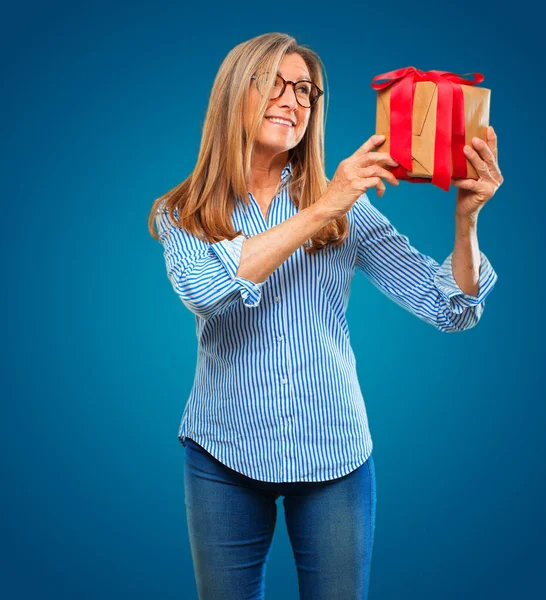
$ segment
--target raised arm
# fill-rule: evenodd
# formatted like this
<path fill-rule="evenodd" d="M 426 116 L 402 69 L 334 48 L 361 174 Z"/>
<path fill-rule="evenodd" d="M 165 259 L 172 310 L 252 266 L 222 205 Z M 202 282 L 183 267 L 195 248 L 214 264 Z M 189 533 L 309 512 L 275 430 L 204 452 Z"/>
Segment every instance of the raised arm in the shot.
<path fill-rule="evenodd" d="M 441 265 L 432 258 L 423 254 L 411 245 L 408 237 L 400 233 L 380 211 L 371 204 L 365 193 L 354 204 L 353 217 L 358 237 L 358 249 L 356 259 L 356 267 L 364 272 L 376 287 L 395 302 L 419 318 L 443 332 L 455 332 L 472 328 L 479 322 L 485 306 L 485 299 L 493 288 L 498 277 L 484 253 L 480 251 L 481 262 L 479 280 L 479 291 L 477 296 L 466 294 L 459 288 L 453 276 L 451 265 L 452 252 Z"/>

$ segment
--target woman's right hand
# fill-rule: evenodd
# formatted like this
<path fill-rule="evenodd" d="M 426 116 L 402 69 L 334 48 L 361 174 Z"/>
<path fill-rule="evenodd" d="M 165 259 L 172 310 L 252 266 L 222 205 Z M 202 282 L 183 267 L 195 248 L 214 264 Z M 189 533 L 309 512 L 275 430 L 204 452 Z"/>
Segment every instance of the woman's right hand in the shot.
<path fill-rule="evenodd" d="M 381 165 L 396 167 L 398 163 L 388 153 L 371 151 L 377 146 L 381 145 L 384 141 L 385 135 L 373 135 L 352 155 L 340 162 L 338 167 L 324 194 L 320 197 L 317 203 L 325 207 L 335 220 L 347 212 L 361 195 L 372 187 L 377 187 L 377 196 L 382 197 L 386 189 L 382 178 L 394 185 L 399 185 L 399 180 L 389 171 Z"/>

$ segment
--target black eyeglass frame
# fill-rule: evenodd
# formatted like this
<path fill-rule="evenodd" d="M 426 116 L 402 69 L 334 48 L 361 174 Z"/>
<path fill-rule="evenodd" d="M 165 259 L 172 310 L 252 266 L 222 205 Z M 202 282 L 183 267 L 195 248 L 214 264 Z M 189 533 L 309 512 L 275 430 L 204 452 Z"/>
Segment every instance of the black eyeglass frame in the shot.
<path fill-rule="evenodd" d="M 276 99 L 280 97 L 284 94 L 287 84 L 292 84 L 294 92 L 295 97 L 298 104 L 304 108 L 311 108 L 316 105 L 316 104 L 320 98 L 324 93 L 315 83 L 308 80 L 300 80 L 296 82 L 286 80 L 279 74 L 276 75 L 281 78 L 283 82 L 283 86 L 281 91 L 278 96 L 269 99 Z M 318 91 L 318 93 L 314 101 L 310 106 L 306 106 L 302 105 L 297 96 L 296 89 L 296 85 L 299 83 L 309 83 L 315 86 Z M 257 80 L 257 75 L 252 75 L 250 79 Z"/>

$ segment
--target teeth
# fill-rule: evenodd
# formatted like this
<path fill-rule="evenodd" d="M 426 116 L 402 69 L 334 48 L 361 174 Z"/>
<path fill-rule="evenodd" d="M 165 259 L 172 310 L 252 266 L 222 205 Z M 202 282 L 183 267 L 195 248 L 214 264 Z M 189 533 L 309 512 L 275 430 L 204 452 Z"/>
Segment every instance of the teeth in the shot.
<path fill-rule="evenodd" d="M 270 121 L 289 125 L 289 126 L 293 126 L 293 125 L 290 121 L 286 121 L 282 119 L 276 118 L 267 117 Z"/>

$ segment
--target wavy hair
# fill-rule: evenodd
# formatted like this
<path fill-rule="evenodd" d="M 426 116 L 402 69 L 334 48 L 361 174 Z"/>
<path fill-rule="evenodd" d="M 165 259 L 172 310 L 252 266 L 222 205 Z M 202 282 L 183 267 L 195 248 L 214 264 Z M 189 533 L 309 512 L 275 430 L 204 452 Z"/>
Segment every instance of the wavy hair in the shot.
<path fill-rule="evenodd" d="M 261 35 L 235 46 L 224 59 L 214 81 L 203 126 L 203 132 L 196 165 L 192 173 L 182 182 L 154 201 L 148 220 L 148 229 L 154 239 L 160 239 L 154 228 L 155 217 L 162 206 L 172 224 L 182 228 L 206 242 L 212 243 L 242 235 L 241 231 L 235 231 L 231 217 L 238 196 L 248 206 L 249 200 L 246 182 L 250 180 L 251 159 L 256 137 L 269 103 L 269 94 L 264 94 L 259 103 L 249 130 L 245 128 L 245 115 L 252 74 L 258 71 L 277 72 L 285 54 L 298 53 L 306 63 L 312 79 L 323 90 L 323 64 L 318 54 L 304 45 L 300 45 L 289 34 L 272 32 Z M 278 187 L 278 193 L 287 185 L 293 203 L 300 211 L 310 206 L 325 192 L 330 180 L 325 176 L 324 159 L 324 104 L 320 100 L 311 110 L 305 134 L 297 145 L 288 152 L 293 174 Z M 340 246 L 349 234 L 347 215 L 331 221 L 312 236 L 304 247 L 306 252 L 315 253 L 329 245 Z"/>

